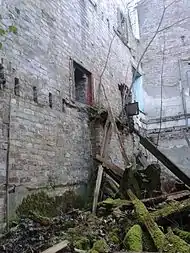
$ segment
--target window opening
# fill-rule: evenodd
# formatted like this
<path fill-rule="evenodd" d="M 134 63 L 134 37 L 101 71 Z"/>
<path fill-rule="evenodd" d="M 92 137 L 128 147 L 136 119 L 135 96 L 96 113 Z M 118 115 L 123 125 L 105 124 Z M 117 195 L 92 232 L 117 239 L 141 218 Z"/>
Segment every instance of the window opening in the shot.
<path fill-rule="evenodd" d="M 52 93 L 49 93 L 49 107 L 52 108 L 53 107 L 52 98 Z"/>
<path fill-rule="evenodd" d="M 122 11 L 118 8 L 117 13 L 118 24 L 117 31 L 118 35 L 122 41 L 123 43 L 127 44 L 128 42 L 128 28 L 127 19 L 124 15 Z"/>
<path fill-rule="evenodd" d="M 93 94 L 92 87 L 92 81 L 91 73 L 78 64 L 74 62 L 74 72 L 75 90 L 75 98 L 78 102 L 86 104 L 92 104 L 93 100 L 93 97 L 92 92 Z"/>
<path fill-rule="evenodd" d="M 62 112 L 65 112 L 65 99 L 62 99 Z"/>
<path fill-rule="evenodd" d="M 17 96 L 19 96 L 19 78 L 15 78 L 14 89 L 14 94 Z"/>
<path fill-rule="evenodd" d="M 36 103 L 38 103 L 37 92 L 37 87 L 35 86 L 33 86 L 33 101 Z"/>

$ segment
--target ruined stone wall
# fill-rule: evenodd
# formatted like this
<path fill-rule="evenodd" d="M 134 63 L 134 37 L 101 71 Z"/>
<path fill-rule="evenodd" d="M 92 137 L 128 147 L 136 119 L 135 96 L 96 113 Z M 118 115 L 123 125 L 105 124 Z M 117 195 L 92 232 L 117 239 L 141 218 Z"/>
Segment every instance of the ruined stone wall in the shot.
<path fill-rule="evenodd" d="M 145 55 L 143 62 L 145 98 L 145 110 L 148 114 L 150 118 L 157 118 L 160 114 L 160 96 L 161 92 L 160 90 L 163 56 L 163 49 L 164 51 L 163 76 L 163 117 L 170 116 L 174 116 L 180 114 L 184 114 L 182 103 L 180 83 L 181 80 L 181 86 L 184 87 L 185 99 L 189 111 L 189 88 L 190 84 L 188 78 L 185 73 L 189 69 L 188 59 L 189 61 L 190 37 L 189 27 L 190 23 L 189 14 L 190 7 L 187 1 L 182 0 L 178 1 L 173 1 L 173 4 L 169 6 L 172 1 L 162 1 L 155 0 L 151 1 L 140 1 L 138 9 L 139 17 L 142 51 L 149 42 L 157 28 L 163 12 L 163 5 L 167 6 L 160 30 L 169 26 L 173 25 L 162 32 L 159 32 Z M 179 67 L 179 60 L 182 60 L 180 69 Z"/>
<path fill-rule="evenodd" d="M 140 1 L 138 8 L 140 27 L 141 51 L 148 44 L 157 28 L 163 12 L 163 5 L 168 6 L 163 19 L 160 29 L 166 28 L 171 25 L 168 29 L 158 33 L 156 37 L 146 53 L 143 62 L 143 71 L 144 97 L 146 118 L 142 120 L 147 128 L 147 132 L 149 136 L 156 140 L 159 132 L 160 124 L 161 94 L 161 79 L 163 80 L 162 99 L 162 115 L 161 136 L 159 144 L 159 148 L 173 161 L 179 165 L 189 176 L 190 174 L 190 164 L 188 156 L 189 149 L 182 130 L 189 126 L 190 98 L 189 94 L 190 82 L 189 76 L 190 70 L 190 30 L 189 32 L 190 21 L 189 17 L 190 13 L 190 8 L 189 1 L 179 0 L 181 1 L 160 1 L 156 0 L 148 1 Z M 184 114 L 188 115 L 185 118 Z M 189 139 L 189 134 L 187 134 Z M 163 75 L 162 73 L 163 66 Z"/>
<path fill-rule="evenodd" d="M 10 186 L 16 185 L 15 193 L 10 194 L 10 205 L 13 211 L 25 194 L 32 189 L 42 188 L 51 185 L 59 187 L 66 185 L 86 184 L 93 164 L 92 154 L 91 132 L 88 122 L 88 113 L 85 105 L 77 102 L 73 95 L 74 86 L 72 60 L 79 64 L 89 72 L 92 76 L 93 94 L 96 102 L 99 82 L 109 50 L 110 53 L 106 68 L 102 78 L 110 102 L 115 113 L 119 113 L 121 108 L 121 100 L 118 86 L 118 82 L 125 82 L 129 85 L 131 81 L 131 51 L 135 57 L 136 44 L 129 28 L 128 30 L 130 49 L 114 32 L 118 25 L 118 7 L 126 15 L 126 9 L 122 1 L 106 0 L 108 1 L 74 0 L 69 1 L 37 0 L 1 0 L 2 21 L 5 26 L 13 25 L 17 26 L 17 34 L 8 34 L 3 41 L 3 47 L 1 51 L 1 56 L 7 82 L 5 88 L 0 91 L 0 156 L 1 214 L 4 214 L 4 206 L 5 196 L 4 187 L 6 176 L 7 143 L 10 142 L 9 161 L 9 178 Z M 7 141 L 7 116 L 10 111 L 10 137 Z M 133 151 L 133 141 L 130 137 L 126 145 L 129 149 Z M 15 78 L 20 79 L 15 92 Z M 52 107 L 49 103 L 49 96 L 50 92 L 52 97 Z M 37 95 L 37 102 L 34 101 L 34 88 Z M 102 95 L 101 103 L 107 105 Z M 63 109 L 63 101 L 67 102 Z M 5 215 L 0 215 L 3 219 Z"/>

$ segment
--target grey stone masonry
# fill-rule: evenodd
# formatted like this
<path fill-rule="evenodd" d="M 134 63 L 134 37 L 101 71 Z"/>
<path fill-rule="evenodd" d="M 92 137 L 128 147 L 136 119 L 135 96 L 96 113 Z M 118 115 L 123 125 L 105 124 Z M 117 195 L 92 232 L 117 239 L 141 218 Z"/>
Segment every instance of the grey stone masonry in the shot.
<path fill-rule="evenodd" d="M 96 103 L 98 100 L 100 76 L 105 87 L 114 114 L 119 114 L 121 107 L 121 97 L 117 84 L 121 82 L 130 85 L 132 76 L 131 65 L 136 57 L 137 44 L 132 33 L 125 4 L 122 0 L 93 1 L 85 0 L 62 0 L 58 1 L 50 0 L 0 0 L 2 21 L 5 28 L 11 25 L 17 26 L 17 34 L 9 34 L 2 38 L 3 47 L 0 53 L 5 71 L 6 83 L 4 89 L 0 89 L 0 180 L 1 186 L 0 193 L 0 217 L 4 218 L 5 187 L 6 173 L 7 143 L 10 142 L 9 159 L 9 186 L 16 185 L 16 192 L 10 194 L 10 216 L 14 213 L 16 207 L 29 190 L 54 185 L 61 187 L 68 185 L 81 185 L 87 184 L 90 172 L 93 168 L 91 133 L 86 105 L 75 100 L 75 86 L 74 63 L 78 64 L 88 74 L 90 85 L 83 99 Z M 125 27 L 126 36 L 118 34 L 117 27 L 121 25 L 118 19 L 118 12 L 122 12 L 127 23 Z M 131 156 L 134 149 L 132 136 L 127 136 L 126 145 Z M 113 139 L 113 147 L 110 151 L 110 159 L 113 160 L 119 147 Z M 7 140 L 7 116 L 10 111 L 10 138 Z M 118 154 L 116 158 L 118 163 L 122 165 L 122 157 Z M 100 99 L 101 104 L 108 106 L 102 95 Z"/>
<path fill-rule="evenodd" d="M 190 31 L 190 2 L 185 0 L 174 1 L 170 0 L 165 1 L 161 0 L 143 1 L 139 1 L 138 10 L 140 26 L 141 49 L 143 50 L 149 42 L 157 29 L 163 13 L 164 6 L 168 6 L 166 10 L 157 35 L 147 51 L 143 60 L 143 70 L 144 96 L 146 119 L 147 134 L 156 142 L 159 134 L 159 148 L 188 175 L 190 176 L 189 148 L 186 139 L 189 139 L 189 125 L 190 121 L 189 117 L 190 109 Z M 160 114 L 162 123 L 160 127 Z"/>

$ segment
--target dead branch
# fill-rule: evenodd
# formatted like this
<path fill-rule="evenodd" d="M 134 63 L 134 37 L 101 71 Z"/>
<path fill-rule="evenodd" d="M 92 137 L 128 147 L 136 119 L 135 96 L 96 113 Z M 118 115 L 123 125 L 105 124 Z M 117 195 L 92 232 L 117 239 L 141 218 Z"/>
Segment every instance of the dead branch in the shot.
<path fill-rule="evenodd" d="M 128 92 L 126 96 L 126 100 L 127 100 L 133 87 L 134 82 L 136 77 L 139 70 L 140 65 L 144 56 L 148 50 L 150 46 L 154 40 L 158 33 L 160 33 L 160 32 L 170 28 L 171 27 L 178 23 L 183 21 L 183 19 L 178 21 L 179 22 L 176 22 L 169 26 L 162 29 L 160 29 L 161 26 L 164 19 L 165 14 L 167 9 L 171 7 L 171 6 L 179 1 L 180 0 L 175 0 L 173 1 L 169 4 L 166 6 L 164 6 L 162 14 L 156 30 L 153 36 L 150 40 L 146 47 L 145 48 L 137 64 L 137 66 L 133 77 L 132 82 L 129 88 Z"/>
<path fill-rule="evenodd" d="M 162 53 L 162 61 L 161 68 L 160 83 L 161 90 L 160 91 L 160 98 L 161 96 L 160 103 L 160 115 L 159 130 L 157 138 L 156 146 L 158 147 L 160 138 L 160 135 L 162 127 L 162 122 L 163 106 L 163 93 L 164 77 L 164 68 L 165 56 L 166 44 L 165 37 L 165 33 L 162 35 L 164 36 L 163 41 L 164 39 L 163 43 L 164 42 Z"/>
<path fill-rule="evenodd" d="M 147 45 L 142 54 L 137 64 L 137 66 L 133 77 L 132 82 L 129 88 L 128 92 L 126 96 L 126 100 L 127 100 L 133 87 L 134 82 L 136 77 L 139 70 L 139 68 L 143 58 L 144 58 L 144 56 L 152 43 L 157 35 L 159 30 L 161 26 L 165 15 L 166 9 L 167 8 L 169 7 L 164 7 L 161 18 L 160 19 L 159 23 L 155 32 L 153 36 Z"/>
<path fill-rule="evenodd" d="M 188 19 L 190 19 L 190 16 L 189 16 L 187 17 L 186 17 L 175 22 L 169 25 L 164 27 L 157 32 L 159 33 L 169 29 L 178 24 L 183 22 L 184 21 Z"/>

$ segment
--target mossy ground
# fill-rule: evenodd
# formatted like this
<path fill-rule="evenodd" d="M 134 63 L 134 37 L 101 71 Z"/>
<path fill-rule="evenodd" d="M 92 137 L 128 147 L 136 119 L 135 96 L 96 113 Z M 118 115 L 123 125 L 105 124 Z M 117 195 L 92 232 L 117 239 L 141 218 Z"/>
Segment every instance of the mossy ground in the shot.
<path fill-rule="evenodd" d="M 135 225 L 127 232 L 123 242 L 125 248 L 130 251 L 133 252 L 142 252 L 143 248 L 142 243 L 142 230 L 140 226 L 139 225 Z"/>
<path fill-rule="evenodd" d="M 166 233 L 166 239 L 164 247 L 164 251 L 166 252 L 173 253 L 190 253 L 190 245 L 188 244 L 183 240 L 179 237 L 175 235 L 174 235 L 172 231 L 169 231 L 167 235 Z"/>
<path fill-rule="evenodd" d="M 16 212 L 18 216 L 29 216 L 31 212 L 35 212 L 39 215 L 46 217 L 54 217 L 67 212 L 71 209 L 74 208 L 81 208 L 85 205 L 81 197 L 74 192 L 69 190 L 64 193 L 64 194 L 60 196 L 50 197 L 46 192 L 42 191 L 29 195 L 23 199 L 22 203 L 17 208 Z"/>
<path fill-rule="evenodd" d="M 94 243 L 93 246 L 92 250 L 94 250 L 98 252 L 99 253 L 108 253 L 109 252 L 109 248 L 105 240 L 101 239 L 103 240 L 99 240 Z"/>
<path fill-rule="evenodd" d="M 190 232 L 186 231 L 185 231 L 177 228 L 173 230 L 174 234 L 178 235 L 179 237 L 188 243 L 190 243 Z"/>

